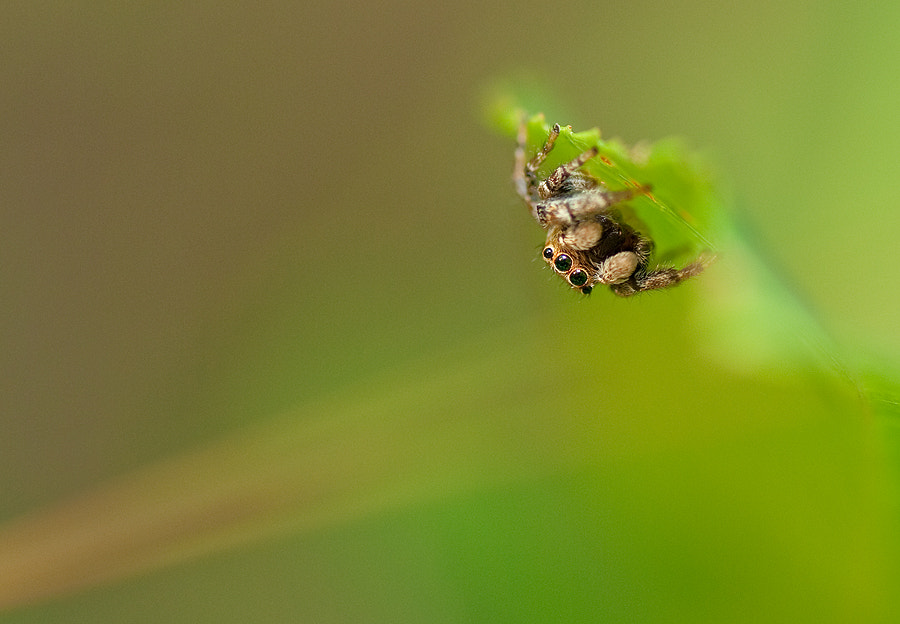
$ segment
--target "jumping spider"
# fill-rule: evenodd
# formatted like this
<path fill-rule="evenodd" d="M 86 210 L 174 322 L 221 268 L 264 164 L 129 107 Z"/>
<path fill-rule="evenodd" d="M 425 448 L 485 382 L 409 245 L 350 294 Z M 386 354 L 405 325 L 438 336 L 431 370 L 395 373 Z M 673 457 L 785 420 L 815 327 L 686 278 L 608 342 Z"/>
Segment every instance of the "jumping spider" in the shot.
<path fill-rule="evenodd" d="M 543 181 L 538 181 L 536 172 L 553 148 L 560 131 L 559 123 L 554 125 L 542 149 L 530 160 L 526 162 L 527 127 L 524 118 L 519 129 L 513 178 L 517 192 L 530 208 L 532 215 L 547 232 L 547 240 L 542 252 L 543 259 L 574 288 L 588 295 L 596 284 L 607 284 L 615 294 L 625 297 L 644 291 L 670 287 L 701 273 L 710 260 L 702 257 L 681 269 L 665 268 L 647 269 L 654 242 L 625 223 L 610 207 L 649 192 L 650 186 L 613 191 L 607 190 L 580 169 L 589 160 L 598 155 L 598 147 L 593 147 L 569 162 L 558 167 Z"/>

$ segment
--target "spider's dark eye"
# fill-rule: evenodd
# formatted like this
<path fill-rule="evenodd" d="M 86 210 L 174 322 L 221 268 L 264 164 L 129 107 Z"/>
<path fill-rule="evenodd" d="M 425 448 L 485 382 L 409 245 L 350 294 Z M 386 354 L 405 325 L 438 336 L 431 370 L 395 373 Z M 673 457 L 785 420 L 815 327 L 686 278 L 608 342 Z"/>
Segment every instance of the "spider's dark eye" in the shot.
<path fill-rule="evenodd" d="M 586 295 L 590 294 L 592 290 L 592 286 L 586 286 L 581 289 L 581 292 Z"/>
<path fill-rule="evenodd" d="M 560 254 L 555 258 L 554 263 L 556 270 L 562 273 L 566 273 L 572 267 L 573 261 L 568 255 L 564 254 Z"/>
<path fill-rule="evenodd" d="M 543 257 L 547 260 L 549 260 L 553 258 L 554 252 L 553 248 L 548 246 L 549 247 L 545 247 L 542 253 Z"/>
<path fill-rule="evenodd" d="M 588 279 L 587 273 L 581 269 L 576 269 L 568 276 L 568 280 L 573 286 L 580 287 L 586 283 Z"/>

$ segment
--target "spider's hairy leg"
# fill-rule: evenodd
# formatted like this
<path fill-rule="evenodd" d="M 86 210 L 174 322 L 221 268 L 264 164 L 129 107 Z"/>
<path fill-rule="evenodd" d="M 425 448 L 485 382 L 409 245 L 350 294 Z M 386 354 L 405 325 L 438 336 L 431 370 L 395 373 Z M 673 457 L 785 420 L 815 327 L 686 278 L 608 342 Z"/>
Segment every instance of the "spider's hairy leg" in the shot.
<path fill-rule="evenodd" d="M 531 199 L 530 191 L 533 184 L 533 179 L 526 179 L 526 165 L 525 154 L 527 138 L 527 116 L 523 115 L 518 131 L 517 138 L 517 146 L 515 152 L 515 162 L 513 175 L 513 179 L 517 193 L 526 203 L 530 203 Z"/>
<path fill-rule="evenodd" d="M 554 146 L 560 132 L 559 123 L 553 126 L 543 147 L 531 160 L 526 163 L 527 131 L 528 116 L 523 114 L 517 134 L 517 146 L 515 152 L 515 163 L 513 175 L 513 179 L 517 193 L 525 202 L 530 204 L 533 199 L 534 192 L 537 185 L 535 177 L 535 173 Z"/>
<path fill-rule="evenodd" d="M 641 193 L 647 192 L 650 187 L 646 187 L 624 189 L 615 191 L 592 189 L 579 193 L 554 197 L 533 205 L 533 212 L 536 219 L 544 226 L 560 226 L 567 227 L 608 211 L 611 206 L 629 200 Z"/>
<path fill-rule="evenodd" d="M 599 149 L 595 146 L 580 155 L 568 163 L 561 165 L 554 170 L 551 174 L 538 188 L 541 198 L 546 199 L 560 191 L 566 181 L 582 166 L 589 160 L 599 153 Z"/>
<path fill-rule="evenodd" d="M 626 297 L 645 291 L 662 289 L 674 286 L 685 280 L 698 275 L 710 264 L 715 260 L 715 255 L 702 256 L 693 262 L 680 269 L 668 268 L 661 268 L 641 274 L 636 274 L 631 280 L 612 286 L 612 290 L 618 295 Z"/>
<path fill-rule="evenodd" d="M 526 175 L 533 177 L 534 172 L 539 168 L 547 156 L 553 148 L 561 130 L 560 126 L 557 122 L 551 129 L 547 139 L 542 149 L 528 163 L 526 167 Z"/>

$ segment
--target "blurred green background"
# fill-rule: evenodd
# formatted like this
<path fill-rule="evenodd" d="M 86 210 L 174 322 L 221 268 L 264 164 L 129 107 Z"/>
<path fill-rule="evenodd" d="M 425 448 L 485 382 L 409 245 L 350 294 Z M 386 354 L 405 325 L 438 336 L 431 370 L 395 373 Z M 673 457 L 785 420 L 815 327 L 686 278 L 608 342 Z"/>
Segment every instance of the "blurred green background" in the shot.
<path fill-rule="evenodd" d="M 900 591 L 894 477 L 884 439 L 891 423 L 866 403 L 850 365 L 898 353 L 899 188 L 893 183 L 900 126 L 900 7 L 819 3 L 504 2 L 478 6 L 412 2 L 342 3 L 11 3 L 0 8 L 0 152 L 3 399 L 0 414 L 0 584 L 1 621 L 204 622 L 698 622 L 897 621 Z M 534 95 L 549 119 L 634 142 L 677 134 L 712 155 L 755 255 L 835 338 L 839 362 L 830 367 L 788 352 L 750 361 L 742 349 L 711 345 L 724 292 L 747 292 L 751 311 L 768 292 L 727 247 L 708 275 L 671 291 L 622 301 L 601 290 L 585 300 L 571 294 L 537 258 L 543 237 L 510 187 L 513 142 L 484 123 L 485 97 L 511 83 Z M 734 344 L 757 342 L 759 328 L 730 324 Z M 45 567 L 9 564 L 32 545 Z M 142 508 L 175 520 L 142 530 Z M 66 531 L 75 525 L 97 528 L 89 539 Z M 774 315 L 772 334 L 793 332 Z M 122 559 L 101 554 L 116 543 Z"/>

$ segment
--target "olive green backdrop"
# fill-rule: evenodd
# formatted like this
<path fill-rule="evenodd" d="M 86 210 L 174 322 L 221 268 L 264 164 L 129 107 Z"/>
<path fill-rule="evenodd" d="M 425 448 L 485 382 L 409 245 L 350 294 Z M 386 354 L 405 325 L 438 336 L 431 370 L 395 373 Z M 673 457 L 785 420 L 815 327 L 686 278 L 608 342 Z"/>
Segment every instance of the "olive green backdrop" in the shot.
<path fill-rule="evenodd" d="M 745 238 L 849 354 L 895 355 L 900 345 L 897 155 L 900 102 L 900 8 L 798 3 L 506 2 L 470 6 L 399 1 L 383 3 L 14 3 L 0 8 L 0 282 L 3 382 L 0 409 L 0 519 L 12 523 L 209 444 L 273 422 L 325 423 L 327 443 L 297 445 L 298 460 L 321 456 L 329 471 L 322 499 L 339 490 L 348 503 L 306 525 L 252 530 L 233 542 L 159 565 L 140 562 L 104 576 L 105 560 L 75 565 L 62 589 L 42 591 L 25 571 L 14 582 L 35 588 L 34 597 L 9 601 L 3 621 L 297 622 L 887 621 L 898 611 L 894 492 L 877 425 L 851 380 L 793 363 L 758 367 L 706 359 L 700 310 L 717 295 L 701 282 L 626 302 L 600 290 L 583 300 L 553 280 L 538 257 L 543 236 L 510 188 L 513 142 L 484 123 L 485 97 L 512 82 L 542 100 L 549 119 L 633 142 L 679 134 L 715 160 Z M 88 505 L 86 516 L 117 526 L 116 506 Z M 726 250 L 714 280 L 743 283 Z M 345 474 L 328 457 L 345 439 L 345 461 L 367 460 Z M 286 517 L 296 519 L 320 503 L 314 496 Z M 77 577 L 96 573 L 103 579 L 79 587 Z"/>

